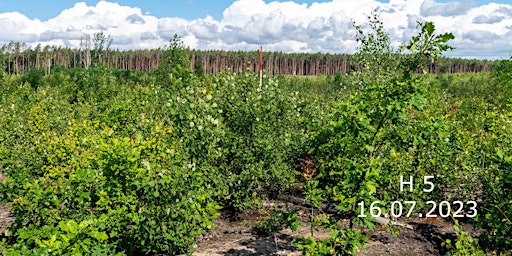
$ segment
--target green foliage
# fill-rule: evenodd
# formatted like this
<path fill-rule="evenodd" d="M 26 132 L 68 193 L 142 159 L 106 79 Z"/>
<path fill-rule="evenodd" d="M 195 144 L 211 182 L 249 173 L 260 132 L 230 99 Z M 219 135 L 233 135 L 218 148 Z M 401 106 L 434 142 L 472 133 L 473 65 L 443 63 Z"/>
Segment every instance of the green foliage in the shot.
<path fill-rule="evenodd" d="M 358 34 L 356 38 L 361 45 L 357 54 L 360 65 L 359 72 L 353 74 L 354 80 L 359 81 L 359 88 L 351 92 L 347 100 L 335 103 L 333 113 L 328 117 L 329 123 L 319 131 L 311 142 L 311 152 L 321 164 L 314 183 L 308 182 L 304 193 L 311 198 L 312 191 L 325 191 L 326 198 L 335 202 L 337 208 L 351 216 L 350 229 L 334 234 L 332 238 L 322 241 L 318 244 L 312 238 L 301 240 L 302 247 L 309 254 L 328 254 L 337 251 L 355 252 L 366 241 L 356 239 L 365 235 L 351 229 L 354 223 L 373 228 L 373 224 L 366 219 L 356 218 L 356 204 L 362 201 L 369 204 L 378 200 L 391 201 L 401 197 L 396 180 L 400 175 L 413 174 L 422 177 L 429 174 L 430 168 L 429 164 L 417 161 L 430 155 L 429 151 L 433 149 L 437 152 L 443 148 L 443 141 L 438 139 L 438 133 L 442 128 L 442 121 L 434 119 L 416 119 L 427 106 L 427 94 L 422 85 L 421 80 L 413 76 L 414 72 L 425 65 L 428 58 L 435 59 L 443 50 L 452 49 L 445 43 L 452 38 L 451 34 L 436 35 L 433 24 L 429 22 L 420 23 L 421 30 L 418 36 L 412 38 L 410 43 L 402 48 L 412 52 L 408 55 L 403 55 L 391 47 L 389 39 L 377 14 L 375 12 L 369 19 L 369 31 L 365 31 L 361 26 L 354 25 Z M 399 152 L 410 153 L 409 164 L 399 168 L 390 163 Z M 353 247 L 337 250 L 336 237 L 345 242 L 353 238 L 362 243 L 352 243 Z M 431 195 L 420 193 L 407 194 L 407 199 L 421 201 L 432 200 Z M 307 188 L 310 183 L 315 185 L 313 190 Z"/>
<path fill-rule="evenodd" d="M 402 171 L 387 169 L 384 161 L 380 160 L 389 150 L 402 151 L 410 148 L 410 139 L 414 139 L 413 146 L 417 146 L 421 143 L 426 143 L 420 134 L 416 134 L 407 128 L 412 123 L 411 114 L 423 109 L 426 102 L 424 92 L 418 80 L 411 77 L 410 70 L 415 70 L 419 65 L 418 60 L 427 52 L 434 52 L 438 45 L 432 42 L 414 41 L 413 45 L 420 44 L 417 51 L 411 56 L 405 56 L 404 59 L 392 62 L 386 61 L 377 57 L 390 58 L 396 56 L 389 45 L 389 41 L 376 14 L 369 20 L 374 33 L 367 35 L 356 25 L 360 40 L 363 44 L 360 54 L 367 64 L 365 67 L 397 63 L 394 71 L 390 72 L 391 66 L 374 69 L 363 69 L 361 74 L 363 85 L 359 92 L 354 92 L 347 101 L 341 102 L 336 106 L 337 111 L 330 117 L 330 123 L 324 130 L 319 133 L 313 142 L 319 159 L 327 159 L 318 177 L 323 187 L 327 188 L 328 192 L 337 203 L 338 208 L 344 211 L 349 211 L 355 209 L 355 204 L 361 201 L 372 202 L 376 200 L 377 187 L 393 181 L 381 180 L 378 176 L 391 177 L 398 177 Z M 425 23 L 418 37 L 424 40 L 432 40 L 431 23 Z M 368 61 L 365 56 L 369 57 Z"/>
<path fill-rule="evenodd" d="M 335 97 L 340 97 L 340 90 L 347 86 L 351 85 L 352 81 L 349 76 L 338 73 L 336 76 L 316 76 L 312 77 L 290 76 L 277 76 L 279 84 L 283 86 L 283 90 L 290 92 L 297 92 L 300 97 L 313 100 L 316 99 L 325 103 L 332 101 Z"/>
<path fill-rule="evenodd" d="M 163 52 L 163 59 L 161 63 L 156 71 L 157 76 L 160 82 L 168 86 L 174 86 L 181 87 L 187 84 L 193 71 L 190 68 L 190 60 L 188 54 L 188 49 L 186 48 L 184 43 L 179 35 L 175 34 L 171 40 L 169 46 L 167 46 Z"/>
<path fill-rule="evenodd" d="M 288 186 L 293 178 L 292 153 L 299 148 L 303 140 L 296 120 L 301 114 L 295 94 L 281 91 L 276 80 L 265 78 L 263 87 L 258 86 L 256 74 L 247 73 L 243 75 L 227 74 L 199 77 L 193 74 L 185 61 L 178 41 L 171 46 L 169 54 L 177 58 L 169 61 L 170 65 L 159 73 L 123 73 L 100 66 L 89 69 L 56 70 L 46 77 L 40 79 L 37 86 L 31 86 L 27 81 L 9 77 L 0 94 L 0 129 L 0 170 L 8 177 L 1 186 L 2 198 L 9 203 L 16 220 L 10 228 L 11 236 L 4 242 L 4 251 L 27 254 L 42 252 L 49 249 L 67 254 L 80 247 L 96 251 L 106 250 L 128 254 L 145 253 L 189 253 L 194 250 L 195 239 L 213 228 L 212 219 L 217 217 L 220 205 L 229 208 L 245 208 L 256 204 L 261 199 L 275 194 Z M 89 223 L 74 236 L 81 239 L 68 241 L 61 235 L 70 236 L 62 228 L 65 223 Z M 92 239 L 95 235 L 103 233 L 108 237 L 100 241 Z M 294 214 L 289 216 L 291 225 Z M 157 80 L 162 75 L 167 79 Z"/>
<path fill-rule="evenodd" d="M 204 75 L 204 71 L 202 63 L 203 62 L 197 61 L 194 64 L 194 74 L 198 77 L 203 77 Z"/>
<path fill-rule="evenodd" d="M 486 230 L 480 237 L 479 241 L 483 248 L 503 253 L 512 251 L 512 242 L 509 235 L 512 231 L 512 173 L 509 171 L 512 170 L 512 140 L 510 133 L 512 126 L 510 119 L 512 116 L 509 111 L 506 115 L 499 115 L 492 113 L 487 113 L 486 117 L 485 128 L 487 131 L 484 135 L 487 139 L 481 142 L 479 151 L 483 156 L 484 174 L 482 178 L 483 194 L 482 212 L 477 220 L 477 224 Z"/>
<path fill-rule="evenodd" d="M 94 33 L 92 40 L 94 44 L 94 50 L 99 51 L 96 53 L 100 54 L 104 50 L 108 51 L 113 40 L 110 35 L 106 36 L 103 31 L 99 31 L 101 32 Z"/>
<path fill-rule="evenodd" d="M 315 255 L 352 255 L 358 252 L 359 248 L 364 248 L 368 240 L 367 235 L 355 229 L 339 229 L 331 228 L 331 236 L 319 241 L 314 240 L 312 237 L 295 239 L 294 242 L 302 251 L 302 255 L 312 256 Z"/>
<path fill-rule="evenodd" d="M 354 27 L 357 33 L 356 36 L 356 41 L 360 44 L 354 57 L 354 60 L 356 68 L 356 74 L 362 75 L 360 86 L 364 87 L 369 84 L 386 82 L 394 76 L 398 63 L 398 59 L 392 46 L 389 36 L 386 32 L 382 22 L 376 12 L 373 12 L 372 15 L 368 16 L 368 29 L 364 29 L 359 25 L 354 24 Z"/>
<path fill-rule="evenodd" d="M 44 70 L 34 69 L 32 69 L 21 77 L 21 83 L 26 83 L 30 84 L 31 87 L 36 88 L 41 84 L 42 84 L 44 75 Z"/>
<path fill-rule="evenodd" d="M 0 48 L 0 81 L 2 81 L 4 77 L 4 73 L 6 72 L 6 65 L 5 61 L 6 45 L 2 45 Z"/>
<path fill-rule="evenodd" d="M 478 240 L 471 237 L 467 232 L 463 231 L 461 226 L 456 219 L 454 227 L 456 234 L 456 240 L 454 245 L 450 239 L 446 240 L 441 244 L 450 250 L 446 255 L 461 256 L 470 256 L 474 255 L 483 256 L 486 254 L 481 250 L 479 249 L 478 244 Z"/>
<path fill-rule="evenodd" d="M 94 48 L 93 52 L 94 56 L 94 62 L 95 66 L 103 66 L 102 56 L 104 52 L 108 52 L 113 40 L 110 35 L 106 36 L 103 31 L 99 31 L 101 32 L 94 33 L 93 36 L 92 40 L 94 44 Z"/>
<path fill-rule="evenodd" d="M 432 85 L 441 89 L 439 93 L 444 97 L 437 96 L 438 105 L 446 105 L 445 110 L 441 112 L 444 121 L 443 138 L 449 139 L 450 143 L 445 145 L 443 152 L 446 156 L 442 158 L 437 156 L 438 161 L 444 161 L 443 165 L 435 164 L 443 168 L 443 183 L 451 185 L 445 187 L 455 192 L 451 195 L 447 193 L 444 196 L 459 199 L 468 200 L 481 199 L 478 209 L 478 215 L 472 223 L 485 229 L 478 239 L 480 248 L 489 252 L 505 253 L 511 251 L 510 240 L 512 210 L 509 206 L 512 194 L 510 190 L 510 152 L 511 144 L 510 129 L 510 112 L 505 104 L 506 86 L 502 86 L 498 81 L 496 71 L 484 74 L 470 74 L 453 76 L 449 78 L 443 75 L 437 76 Z M 474 191 L 481 191 L 483 195 L 476 197 Z"/>
<path fill-rule="evenodd" d="M 272 209 L 269 215 L 266 219 L 260 221 L 257 225 L 252 228 L 258 235 L 264 236 L 268 236 L 287 228 L 289 228 L 293 231 L 296 231 L 300 224 L 298 218 L 297 214 L 298 208 L 290 211 L 288 208 L 284 211 L 280 209 L 276 208 L 277 209 Z"/>
<path fill-rule="evenodd" d="M 497 88 L 493 88 L 495 92 L 494 96 L 501 100 L 502 106 L 508 105 L 512 104 L 512 56 L 507 60 L 501 60 L 497 62 L 493 68 L 493 76 L 496 81 L 495 83 Z"/>
<path fill-rule="evenodd" d="M 3 248 L 4 255 L 49 255 L 53 254 L 62 255 L 88 255 L 92 254 L 99 255 L 115 254 L 115 247 L 111 244 L 107 243 L 108 235 L 102 231 L 98 231 L 100 221 L 97 219 L 89 218 L 78 223 L 73 220 L 61 221 L 55 226 L 43 226 L 37 229 L 31 228 L 22 228 L 19 232 L 19 242 L 23 242 L 27 244 L 20 243 L 16 247 Z M 38 246 L 32 250 L 30 244 L 34 243 Z M 122 252 L 116 255 L 124 255 Z"/>
<path fill-rule="evenodd" d="M 278 192 L 286 186 L 294 176 L 291 166 L 291 155 L 301 141 L 300 134 L 295 129 L 295 119 L 302 114 L 300 109 L 295 108 L 293 104 L 295 97 L 280 90 L 277 81 L 270 78 L 265 78 L 262 87 L 259 86 L 258 77 L 253 73 L 247 73 L 240 75 L 216 75 L 212 83 L 217 85 L 219 107 L 225 127 L 225 134 L 221 142 L 226 154 L 223 158 L 222 166 L 228 171 L 223 176 L 228 183 L 229 193 L 224 198 L 229 204 L 241 209 L 249 205 L 256 194 L 260 197 L 266 195 L 257 191 Z"/>
<path fill-rule="evenodd" d="M 510 86 L 510 83 L 512 79 L 512 57 L 511 55 L 510 59 L 501 60 L 497 62 L 493 69 L 494 76 L 495 76 L 498 81 L 498 83 L 503 83 L 504 86 Z"/>
<path fill-rule="evenodd" d="M 258 205 L 264 198 L 271 198 L 300 183 L 304 197 L 311 205 L 311 237 L 295 240 L 305 255 L 344 255 L 355 252 L 367 242 L 366 235 L 353 226 L 374 228 L 370 218 L 357 218 L 356 206 L 363 200 L 367 206 L 379 199 L 386 210 L 391 201 L 418 201 L 416 213 L 425 210 L 425 201 L 481 200 L 477 209 L 479 214 L 473 223 L 484 229 L 477 245 L 488 252 L 507 253 L 511 248 L 511 151 L 512 146 L 509 83 L 510 60 L 502 61 L 492 73 L 430 76 L 415 74 L 444 51 L 452 48 L 446 43 L 454 37 L 450 33 L 438 35 L 430 22 L 419 23 L 420 33 L 400 49 L 393 49 L 378 16 L 373 13 L 367 26 L 355 26 L 360 45 L 356 72 L 318 77 L 264 77 L 261 87 L 256 73 L 206 75 L 189 67 L 188 51 L 177 35 L 165 50 L 165 63 L 158 71 L 145 73 L 109 69 L 100 65 L 87 69 L 54 68 L 48 76 L 35 69 L 22 76 L 3 76 L 0 91 L 0 170 L 7 178 L 0 186 L 1 199 L 9 203 L 16 218 L 2 246 L 2 251 L 9 255 L 55 254 L 64 255 L 89 254 L 192 253 L 198 237 L 213 229 L 212 220 L 217 217 L 219 208 L 244 209 Z M 284 228 L 296 228 L 297 218 L 295 211 L 276 209 L 254 229 L 261 234 L 272 234 Z M 333 202 L 351 221 L 350 229 L 342 228 L 337 220 L 315 215 L 315 210 L 326 201 Z M 460 243 L 451 246 L 458 252 L 476 251 L 476 241 L 458 231 Z M 401 175 L 415 177 L 414 192 L 400 192 L 398 184 Z M 434 175 L 435 191 L 424 193 L 420 180 L 427 175 Z M 329 238 L 318 241 L 313 238 L 313 231 L 319 228 L 329 229 L 333 232 Z M 299 166 L 294 166 L 297 159 L 304 159 Z"/>
<path fill-rule="evenodd" d="M 204 181 L 195 179 L 202 174 L 190 164 L 184 165 L 179 145 L 174 142 L 171 135 L 171 127 L 156 126 L 146 138 L 136 134 L 133 138 L 119 136 L 109 127 L 101 128 L 98 122 L 85 122 L 81 124 L 73 124 L 61 137 L 48 131 L 48 135 L 39 136 L 36 151 L 41 158 L 41 165 L 36 169 L 25 169 L 26 174 L 18 178 L 9 177 L 5 182 L 12 213 L 17 216 L 11 239 L 16 239 L 17 244 L 13 249 L 32 248 L 37 251 L 39 247 L 55 250 L 72 250 L 77 243 L 64 243 L 59 235 L 57 240 L 52 237 L 60 231 L 65 232 L 62 223 L 82 222 L 92 217 L 96 228 L 86 234 L 93 235 L 104 234 L 109 237 L 97 242 L 109 244 L 118 251 L 132 254 L 137 250 L 145 252 L 163 252 L 186 253 L 194 243 L 194 239 L 213 227 L 211 219 L 216 217 L 217 204 L 212 201 L 210 192 L 205 190 Z M 55 230 L 41 234 L 38 230 Z M 18 169 L 18 176 L 24 171 Z"/>
<path fill-rule="evenodd" d="M 417 22 L 417 27 L 421 28 L 421 32 L 417 36 L 413 36 L 410 41 L 407 45 L 402 46 L 403 49 L 406 49 L 412 53 L 417 53 L 416 57 L 421 59 L 415 59 L 416 63 L 408 63 L 410 69 L 408 70 L 415 71 L 420 65 L 423 58 L 430 58 L 430 62 L 435 62 L 437 59 L 443 52 L 454 49 L 454 47 L 448 45 L 447 42 L 455 38 L 453 33 L 435 34 L 435 25 L 431 22 Z"/>
<path fill-rule="evenodd" d="M 213 228 L 211 220 L 217 216 L 218 204 L 211 199 L 218 194 L 207 179 L 197 179 L 209 171 L 198 167 L 185 142 L 179 140 L 185 130 L 180 123 L 172 124 L 174 120 L 170 114 L 169 91 L 155 84 L 154 78 L 148 78 L 148 74 L 133 74 L 141 81 L 148 81 L 148 85 L 143 86 L 131 80 L 118 85 L 112 71 L 100 67 L 87 70 L 82 69 L 55 71 L 36 88 L 14 80 L 2 87 L 0 112 L 2 133 L 0 137 L 0 170 L 8 177 L 2 185 L 3 199 L 10 202 L 12 213 L 16 215 L 16 220 L 10 228 L 10 235 L 4 245 L 3 251 L 15 254 L 36 254 L 50 249 L 61 254 L 73 254 L 77 250 L 109 254 L 116 251 L 131 254 L 142 252 L 188 253 L 194 249 L 195 239 Z M 69 223 L 89 223 L 75 235 L 76 239 L 67 240 L 64 236 L 71 236 L 62 226 Z M 108 237 L 100 240 L 92 239 L 104 233 Z"/>
<path fill-rule="evenodd" d="M 450 147 L 444 149 L 455 156 L 444 173 L 446 180 L 453 184 L 452 188 L 457 190 L 458 198 L 465 196 L 468 201 L 475 191 L 482 191 L 479 214 L 473 223 L 477 225 L 485 229 L 478 241 L 481 248 L 490 252 L 507 252 L 511 250 L 510 243 L 511 221 L 510 223 L 512 209 L 509 207 L 512 194 L 510 190 L 510 166 L 509 162 L 511 142 L 510 133 L 510 114 L 508 109 L 505 105 L 507 96 L 506 89 L 497 78 L 500 71 L 496 70 L 491 73 L 483 74 L 469 74 L 465 76 L 437 77 L 433 85 L 438 83 L 443 92 L 448 92 L 454 103 L 444 115 L 445 125 L 445 134 L 450 136 Z M 445 98 L 440 100 L 446 102 Z M 464 183 L 464 187 L 459 185 Z"/>

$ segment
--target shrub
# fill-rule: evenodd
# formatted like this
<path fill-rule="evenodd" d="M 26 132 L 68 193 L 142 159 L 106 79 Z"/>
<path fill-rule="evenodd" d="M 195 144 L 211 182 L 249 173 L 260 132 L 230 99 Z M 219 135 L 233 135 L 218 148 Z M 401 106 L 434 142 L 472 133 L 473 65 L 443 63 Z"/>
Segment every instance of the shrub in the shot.
<path fill-rule="evenodd" d="M 221 112 L 223 122 L 225 126 L 225 133 L 220 142 L 225 151 L 220 167 L 227 172 L 221 176 L 228 182 L 229 192 L 225 199 L 227 204 L 240 208 L 248 207 L 254 199 L 266 195 L 279 192 L 289 184 L 294 176 L 292 156 L 303 140 L 296 120 L 302 113 L 295 103 L 297 100 L 294 96 L 281 90 L 276 80 L 267 77 L 260 88 L 257 75 L 247 72 L 241 75 L 234 74 L 230 75 L 224 74 L 217 75 L 213 81 L 218 90 L 218 107 Z"/>
<path fill-rule="evenodd" d="M 217 216 L 217 205 L 212 201 L 210 193 L 203 180 L 195 178 L 201 175 L 200 170 L 196 169 L 193 163 L 187 163 L 178 143 L 173 140 L 170 127 L 156 126 L 148 137 L 144 138 L 140 135 L 130 138 L 117 136 L 111 128 L 101 126 L 96 122 L 85 122 L 72 125 L 64 136 L 45 134 L 39 142 L 38 153 L 42 155 L 41 170 L 19 169 L 19 173 L 26 171 L 26 175 L 10 176 L 5 182 L 12 212 L 17 218 L 11 229 L 12 235 L 5 251 L 22 252 L 28 249 L 35 253 L 40 252 L 44 248 L 65 254 L 75 252 L 82 241 L 88 249 L 107 249 L 130 254 L 137 252 L 158 252 L 185 253 L 191 250 L 196 238 L 213 227 L 211 220 Z M 74 237 L 91 236 L 97 240 L 77 240 L 73 243 L 57 235 L 61 232 L 71 232 L 64 227 L 76 225 L 84 227 L 75 232 Z"/>

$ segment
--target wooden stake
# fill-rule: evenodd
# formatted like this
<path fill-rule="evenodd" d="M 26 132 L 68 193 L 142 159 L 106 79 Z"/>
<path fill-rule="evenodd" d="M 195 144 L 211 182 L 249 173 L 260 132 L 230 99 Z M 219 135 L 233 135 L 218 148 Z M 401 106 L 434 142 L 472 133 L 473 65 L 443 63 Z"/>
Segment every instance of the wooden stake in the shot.
<path fill-rule="evenodd" d="M 260 89 L 262 86 L 262 71 L 263 67 L 262 56 L 262 46 L 260 46 Z"/>

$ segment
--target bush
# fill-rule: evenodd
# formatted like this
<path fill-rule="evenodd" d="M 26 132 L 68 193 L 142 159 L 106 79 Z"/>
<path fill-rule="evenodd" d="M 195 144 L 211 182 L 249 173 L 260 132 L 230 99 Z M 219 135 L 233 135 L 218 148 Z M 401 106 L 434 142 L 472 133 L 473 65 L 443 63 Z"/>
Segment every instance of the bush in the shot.
<path fill-rule="evenodd" d="M 486 139 L 482 141 L 478 148 L 479 158 L 485 175 L 482 175 L 483 202 L 479 217 L 476 221 L 478 226 L 483 227 L 486 231 L 479 237 L 479 242 L 482 247 L 487 250 L 502 253 L 510 252 L 512 249 L 512 242 L 510 238 L 512 231 L 512 173 L 509 171 L 512 170 L 512 139 L 510 132 L 512 129 L 511 115 L 497 115 L 493 113 L 487 113 L 486 118 L 486 132 L 481 136 Z"/>
<path fill-rule="evenodd" d="M 40 169 L 34 170 L 25 168 L 17 170 L 16 178 L 10 176 L 5 182 L 12 213 L 17 217 L 11 228 L 11 245 L 7 245 L 6 252 L 19 253 L 30 250 L 34 253 L 42 252 L 43 249 L 64 254 L 73 254 L 83 241 L 83 250 L 113 250 L 130 254 L 137 252 L 158 252 L 185 253 L 191 250 L 196 238 L 212 229 L 211 220 L 217 216 L 218 205 L 212 201 L 208 188 L 201 179 L 196 179 L 202 175 L 191 163 L 187 164 L 179 144 L 173 141 L 171 127 L 156 126 L 146 139 L 139 135 L 131 138 L 117 136 L 109 127 L 102 127 L 96 122 L 73 123 L 65 135 L 44 134 L 38 142 L 37 153 L 42 155 Z M 54 237 L 60 233 L 73 236 L 77 239 L 74 243 L 60 236 Z M 96 239 L 82 240 L 77 238 L 88 236 Z M 76 225 L 80 226 L 79 230 L 72 229 Z"/>
<path fill-rule="evenodd" d="M 221 74 L 216 76 L 212 82 L 218 88 L 216 97 L 222 121 L 225 126 L 224 135 L 220 142 L 224 151 L 219 167 L 226 172 L 220 174 L 221 179 L 228 181 L 228 193 L 225 198 L 224 204 L 238 208 L 245 208 L 250 206 L 255 199 L 259 199 L 267 195 L 275 195 L 290 184 L 294 176 L 293 165 L 293 155 L 300 146 L 302 139 L 296 120 L 301 114 L 301 110 L 294 104 L 297 100 L 294 96 L 281 90 L 276 80 L 265 78 L 262 86 L 260 87 L 257 75 L 248 72 L 241 75 L 231 74 Z"/>
<path fill-rule="evenodd" d="M 17 219 L 10 229 L 11 235 L 4 243 L 4 252 L 30 254 L 44 253 L 73 254 L 79 247 L 92 253 L 188 253 L 193 251 L 196 238 L 213 228 L 212 222 L 220 206 L 242 208 L 252 206 L 260 199 L 286 188 L 293 178 L 292 154 L 301 144 L 301 130 L 296 127 L 295 119 L 302 114 L 293 95 L 281 91 L 276 81 L 265 77 L 265 86 L 259 87 L 255 73 L 197 77 L 188 68 L 178 41 L 167 52 L 178 59 L 156 72 L 148 74 L 133 73 L 135 80 L 118 79 L 115 72 L 101 67 L 86 69 L 59 70 L 44 79 L 44 83 L 35 88 L 18 81 L 2 87 L 0 112 L 2 133 L 0 137 L 0 168 L 7 177 L 1 191 Z M 134 81 L 149 82 L 142 85 Z"/>
<path fill-rule="evenodd" d="M 32 88 L 37 88 L 43 82 L 44 78 L 44 70 L 40 69 L 32 69 L 29 71 L 21 77 L 21 82 L 24 83 L 29 83 Z"/>

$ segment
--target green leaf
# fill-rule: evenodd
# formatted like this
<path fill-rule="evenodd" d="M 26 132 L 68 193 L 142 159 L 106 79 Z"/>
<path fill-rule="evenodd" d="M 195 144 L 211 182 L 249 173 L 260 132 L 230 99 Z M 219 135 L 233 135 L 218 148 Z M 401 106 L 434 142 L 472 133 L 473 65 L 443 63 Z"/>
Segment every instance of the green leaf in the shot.
<path fill-rule="evenodd" d="M 444 33 L 446 34 L 442 34 L 441 37 L 443 42 L 447 42 L 447 41 L 455 39 L 455 36 L 451 33 Z"/>
<path fill-rule="evenodd" d="M 89 234 L 94 238 L 99 241 L 106 241 L 108 239 L 108 235 L 104 232 L 95 231 L 91 231 Z"/>
<path fill-rule="evenodd" d="M 427 31 L 428 36 L 431 36 L 435 30 L 435 26 L 434 26 L 433 22 L 426 22 L 424 26 L 426 31 Z"/>
<path fill-rule="evenodd" d="M 375 147 L 371 145 L 365 145 L 365 148 L 369 151 L 367 152 L 371 152 L 370 153 L 375 151 Z"/>

